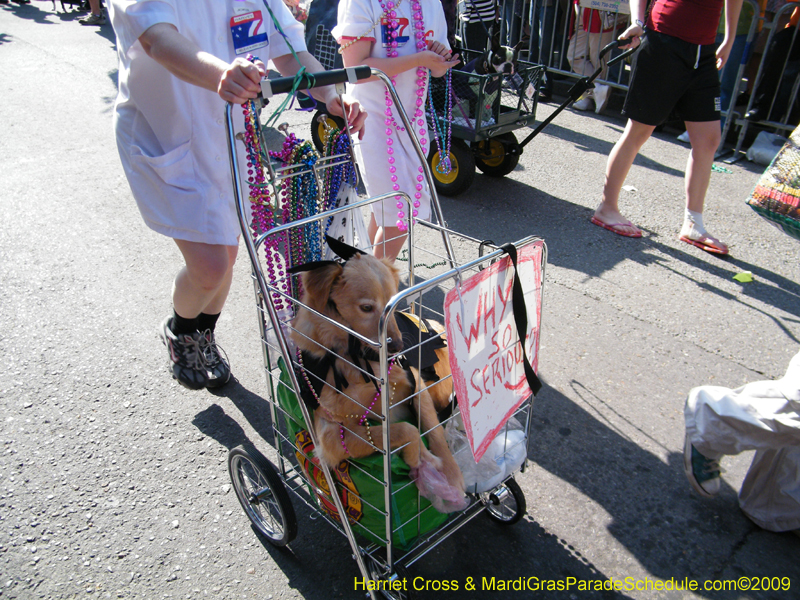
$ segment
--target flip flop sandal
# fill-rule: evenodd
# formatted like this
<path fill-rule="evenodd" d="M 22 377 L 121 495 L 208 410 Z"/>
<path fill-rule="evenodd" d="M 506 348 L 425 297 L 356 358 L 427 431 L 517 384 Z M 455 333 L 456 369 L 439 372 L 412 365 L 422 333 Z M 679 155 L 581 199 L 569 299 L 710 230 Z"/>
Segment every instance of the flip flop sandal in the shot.
<path fill-rule="evenodd" d="M 638 230 L 634 233 L 626 232 L 617 228 L 622 227 L 636 227 L 629 221 L 612 224 L 607 224 L 593 216 L 590 221 L 594 224 L 617 234 L 621 236 L 633 238 L 642 238 L 642 232 Z"/>
<path fill-rule="evenodd" d="M 680 240 L 695 246 L 710 253 L 721 255 L 727 255 L 729 251 L 728 247 L 723 243 L 715 238 L 703 234 L 696 239 L 692 239 L 684 235 L 679 238 Z"/>

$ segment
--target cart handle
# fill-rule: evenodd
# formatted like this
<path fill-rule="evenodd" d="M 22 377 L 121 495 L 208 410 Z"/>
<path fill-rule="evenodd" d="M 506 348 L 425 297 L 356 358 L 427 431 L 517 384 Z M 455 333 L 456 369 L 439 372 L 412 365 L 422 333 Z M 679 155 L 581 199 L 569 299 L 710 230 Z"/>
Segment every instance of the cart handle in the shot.
<path fill-rule="evenodd" d="M 592 83 L 600 74 L 604 68 L 602 64 L 589 76 L 583 76 L 569 89 L 567 100 L 562 104 L 541 123 L 537 126 L 535 130 L 524 139 L 519 145 L 520 151 L 571 103 L 575 101 L 589 88 Z M 613 40 L 602 49 L 599 55 L 600 60 L 612 50 L 621 46 L 630 44 L 631 38 L 619 40 Z M 638 47 L 628 49 L 607 62 L 605 69 L 625 59 L 636 51 Z"/>
<path fill-rule="evenodd" d="M 268 99 L 277 94 L 326 86 L 348 82 L 355 83 L 359 80 L 368 79 L 371 75 L 371 68 L 365 65 L 354 67 L 350 67 L 315 73 L 303 73 L 298 77 L 294 76 L 271 79 L 265 78 L 261 80 L 261 86 L 262 96 Z"/>
<path fill-rule="evenodd" d="M 631 38 L 614 40 L 605 46 L 601 51 L 599 57 L 600 61 L 603 57 L 612 50 L 628 44 L 631 42 Z M 625 59 L 636 51 L 637 48 L 629 48 L 619 55 L 610 60 L 606 65 L 606 68 L 612 66 Z"/>

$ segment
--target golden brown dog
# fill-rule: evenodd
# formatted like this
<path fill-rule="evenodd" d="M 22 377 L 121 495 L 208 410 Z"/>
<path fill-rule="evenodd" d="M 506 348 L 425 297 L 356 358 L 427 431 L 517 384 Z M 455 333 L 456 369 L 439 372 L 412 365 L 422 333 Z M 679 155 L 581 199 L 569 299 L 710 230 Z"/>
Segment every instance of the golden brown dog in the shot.
<path fill-rule="evenodd" d="M 354 254 L 343 264 L 328 262 L 302 274 L 303 301 L 293 322 L 292 338 L 302 354 L 301 363 L 327 363 L 319 375 L 328 385 L 317 384 L 313 396 L 319 405 L 314 412 L 314 422 L 320 445 L 319 456 L 332 467 L 345 459 L 364 457 L 375 451 L 370 442 L 382 450 L 386 447 L 381 426 L 375 425 L 370 410 L 378 415 L 385 414 L 381 396 L 373 379 L 363 375 L 364 370 L 378 373 L 379 365 L 373 349 L 368 350 L 341 326 L 347 327 L 368 339 L 378 342 L 380 320 L 384 309 L 399 287 L 399 272 L 390 262 L 365 254 Z M 448 447 L 436 412 L 447 404 L 452 391 L 447 348 L 436 350 L 440 359 L 435 368 L 441 380 L 430 385 L 420 381 L 420 375 L 413 366 L 407 370 L 398 363 L 392 364 L 389 374 L 391 434 L 391 449 L 402 447 L 401 456 L 413 470 L 423 462 L 428 463 L 444 474 L 449 484 L 464 491 L 463 477 Z M 393 314 L 387 324 L 388 349 L 391 354 L 403 350 L 402 336 Z M 409 422 L 395 422 L 409 412 L 409 404 L 413 405 L 430 450 L 421 441 L 420 430 Z M 300 376 L 299 385 L 311 387 L 311 377 Z"/>

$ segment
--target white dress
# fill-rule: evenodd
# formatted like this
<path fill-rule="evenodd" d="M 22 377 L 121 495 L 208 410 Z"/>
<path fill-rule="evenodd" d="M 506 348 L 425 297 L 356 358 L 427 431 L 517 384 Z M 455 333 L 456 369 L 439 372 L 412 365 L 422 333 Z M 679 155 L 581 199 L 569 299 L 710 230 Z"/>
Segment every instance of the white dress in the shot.
<path fill-rule="evenodd" d="M 800 352 L 791 360 L 784 377 L 775 381 L 756 381 L 734 390 L 716 386 L 704 386 L 693 389 L 690 393 L 685 406 L 686 433 L 694 446 L 707 458 L 717 459 L 724 455 L 734 455 L 747 450 L 757 450 L 739 493 L 740 507 L 747 516 L 762 528 L 774 531 L 800 530 Z"/>
<path fill-rule="evenodd" d="M 393 191 L 387 151 L 385 116 L 385 86 L 380 80 L 348 86 L 348 92 L 357 98 L 367 112 L 364 139 L 354 148 L 368 195 L 372 197 Z M 340 0 L 338 12 L 338 23 L 331 33 L 342 45 L 355 38 L 373 42 L 370 57 L 388 58 L 383 42 L 383 26 L 373 27 L 383 13 L 379 0 Z M 421 163 L 406 132 L 392 132 L 396 172 L 401 191 L 407 193 L 413 202 Z M 441 3 L 437 0 L 420 0 L 427 41 L 440 41 L 449 48 L 446 23 Z M 400 57 L 417 52 L 414 34 L 411 0 L 401 0 L 399 6 L 395 8 L 400 22 L 397 52 Z M 417 69 L 412 69 L 396 76 L 396 89 L 410 120 L 416 111 Z M 371 205 L 378 226 L 395 227 L 398 219 L 397 202 L 392 195 L 390 200 Z M 417 218 L 430 219 L 430 196 L 427 185 L 423 180 L 421 203 Z M 436 143 L 426 134 L 428 150 Z M 420 126 L 414 121 L 414 131 L 418 138 Z M 402 127 L 402 122 L 395 110 L 395 121 Z M 427 99 L 427 88 L 422 99 Z"/>
<path fill-rule="evenodd" d="M 116 35 L 119 60 L 119 93 L 116 101 L 114 124 L 121 161 L 142 216 L 150 228 L 169 237 L 188 241 L 235 246 L 240 232 L 235 208 L 224 120 L 225 103 L 217 93 L 183 82 L 147 55 L 138 39 L 150 27 L 159 23 L 169 23 L 203 50 L 228 62 L 250 53 L 264 60 L 292 53 L 261 0 L 110 0 L 109 11 Z M 294 19 L 281 0 L 269 0 L 269 5 L 296 52 L 305 50 L 302 25 Z M 242 109 L 234 106 L 237 132 L 243 128 Z M 240 159 L 244 156 L 243 147 L 238 147 Z"/>

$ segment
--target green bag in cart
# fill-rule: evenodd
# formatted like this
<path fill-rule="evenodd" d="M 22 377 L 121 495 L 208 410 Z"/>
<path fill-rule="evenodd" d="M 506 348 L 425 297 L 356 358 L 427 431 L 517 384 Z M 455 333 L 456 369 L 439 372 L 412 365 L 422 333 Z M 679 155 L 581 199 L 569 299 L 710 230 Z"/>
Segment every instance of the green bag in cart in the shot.
<path fill-rule="evenodd" d="M 339 491 L 342 504 L 355 534 L 381 545 L 386 546 L 385 517 L 385 488 L 383 484 L 383 456 L 377 453 L 365 458 L 343 461 L 331 472 L 341 487 Z M 419 496 L 417 487 L 410 478 L 408 465 L 396 454 L 391 457 L 391 470 L 392 486 L 391 507 L 393 533 L 391 542 L 401 549 L 408 549 L 419 536 L 434 530 L 447 521 L 449 515 L 438 512 L 426 498 Z M 294 442 L 296 458 L 307 479 L 314 482 L 316 489 L 308 485 L 310 495 L 314 498 L 321 511 L 334 520 L 340 521 L 322 470 L 314 453 L 314 446 L 305 424 L 297 397 L 293 391 L 284 360 L 280 357 L 279 362 L 281 385 L 277 386 L 278 403 L 288 416 L 284 418 L 287 436 Z M 370 422 L 372 426 L 380 426 L 379 422 Z"/>

